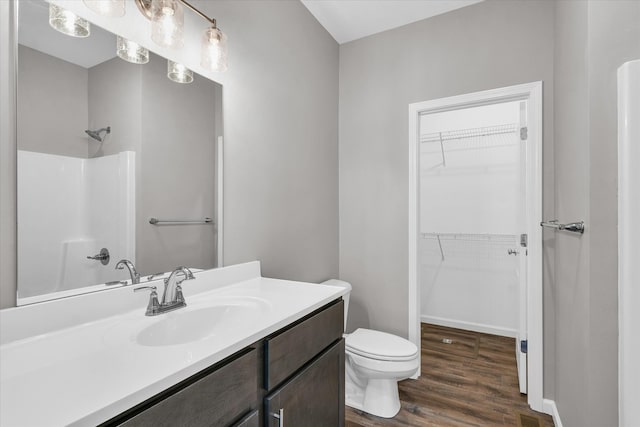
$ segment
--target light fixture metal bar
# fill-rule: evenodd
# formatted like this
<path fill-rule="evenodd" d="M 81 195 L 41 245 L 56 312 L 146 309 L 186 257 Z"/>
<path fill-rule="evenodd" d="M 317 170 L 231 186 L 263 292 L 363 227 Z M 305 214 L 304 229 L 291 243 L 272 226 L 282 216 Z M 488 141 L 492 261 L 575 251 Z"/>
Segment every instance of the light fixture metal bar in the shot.
<path fill-rule="evenodd" d="M 216 27 L 216 19 L 214 18 L 210 18 L 199 10 L 194 6 L 184 0 L 180 0 L 181 3 L 194 12 L 212 24 L 215 29 Z"/>
<path fill-rule="evenodd" d="M 200 16 L 206 20 L 211 23 L 214 28 L 217 28 L 217 23 L 215 18 L 210 18 L 194 6 L 186 1 L 184 0 L 179 0 L 183 5 Z M 142 14 L 149 19 L 151 19 L 151 0 L 135 0 L 135 2 Z"/>

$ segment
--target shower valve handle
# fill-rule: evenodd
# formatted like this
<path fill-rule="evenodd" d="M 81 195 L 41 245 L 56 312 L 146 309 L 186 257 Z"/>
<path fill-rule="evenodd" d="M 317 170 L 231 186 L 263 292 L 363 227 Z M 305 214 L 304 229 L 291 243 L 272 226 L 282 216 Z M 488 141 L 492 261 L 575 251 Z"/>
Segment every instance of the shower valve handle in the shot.
<path fill-rule="evenodd" d="M 90 259 L 100 261 L 103 265 L 107 265 L 108 264 L 110 259 L 110 255 L 108 249 L 106 248 L 102 248 L 99 254 L 92 256 L 87 256 L 87 259 Z"/>

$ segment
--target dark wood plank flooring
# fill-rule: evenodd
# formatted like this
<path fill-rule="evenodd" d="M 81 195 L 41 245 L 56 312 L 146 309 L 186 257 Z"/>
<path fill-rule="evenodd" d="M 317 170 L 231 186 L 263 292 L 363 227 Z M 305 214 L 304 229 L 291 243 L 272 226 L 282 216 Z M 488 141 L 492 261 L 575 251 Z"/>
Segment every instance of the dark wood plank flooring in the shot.
<path fill-rule="evenodd" d="M 419 380 L 406 380 L 399 383 L 399 391 L 402 408 L 394 419 L 379 418 L 348 407 L 346 411 L 346 427 L 449 426 L 535 426 L 554 427 L 552 417 L 530 410 L 526 401 L 526 396 L 519 394 L 514 339 L 422 323 L 422 371 Z M 442 343 L 444 338 L 452 340 L 451 344 Z"/>

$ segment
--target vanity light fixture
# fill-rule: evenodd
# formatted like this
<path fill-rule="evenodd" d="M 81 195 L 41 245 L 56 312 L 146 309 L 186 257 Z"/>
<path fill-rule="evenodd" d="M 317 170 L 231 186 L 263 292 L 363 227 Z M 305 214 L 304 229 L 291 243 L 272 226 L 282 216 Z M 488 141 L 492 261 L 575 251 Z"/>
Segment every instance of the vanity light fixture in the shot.
<path fill-rule="evenodd" d="M 122 59 L 128 62 L 136 64 L 145 64 L 149 62 L 149 51 L 145 48 L 134 42 L 124 38 L 125 37 L 117 36 L 117 55 Z"/>
<path fill-rule="evenodd" d="M 125 15 L 125 0 L 83 0 L 84 4 L 90 9 L 95 12 L 101 15 L 111 17 L 121 17 Z"/>
<path fill-rule="evenodd" d="M 217 26 L 216 20 L 207 16 L 185 0 L 135 0 L 139 9 L 146 17 L 152 21 L 152 40 L 159 45 L 165 47 L 181 47 L 183 43 L 184 14 L 182 5 L 186 7 L 206 20 L 210 25 L 204 32 L 201 43 L 201 66 L 210 71 L 227 71 L 227 37 Z"/>
<path fill-rule="evenodd" d="M 52 28 L 62 33 L 73 37 L 84 38 L 90 36 L 90 23 L 86 20 L 78 16 L 72 12 L 56 5 L 52 3 L 49 3 L 49 23 Z"/>
<path fill-rule="evenodd" d="M 183 65 L 170 60 L 167 60 L 167 77 L 174 82 L 186 84 L 193 82 L 193 72 L 189 69 Z"/>

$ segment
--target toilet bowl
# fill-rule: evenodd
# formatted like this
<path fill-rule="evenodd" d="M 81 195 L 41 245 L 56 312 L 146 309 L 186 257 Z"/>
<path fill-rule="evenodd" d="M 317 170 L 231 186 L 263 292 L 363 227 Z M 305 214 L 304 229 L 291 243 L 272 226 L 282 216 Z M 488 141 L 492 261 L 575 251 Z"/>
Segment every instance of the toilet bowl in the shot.
<path fill-rule="evenodd" d="M 408 378 L 416 373 L 420 362 L 418 349 L 413 343 L 403 338 L 388 333 L 368 329 L 360 328 L 349 334 L 344 334 L 346 362 L 345 371 L 345 403 L 349 406 L 380 417 L 391 418 L 395 416 L 400 409 L 400 405 L 397 382 Z M 329 285 L 342 287 L 348 290 L 343 297 L 345 304 L 344 314 L 345 318 L 345 331 L 348 312 L 348 308 L 351 285 L 343 281 L 333 279 L 322 283 Z"/>

